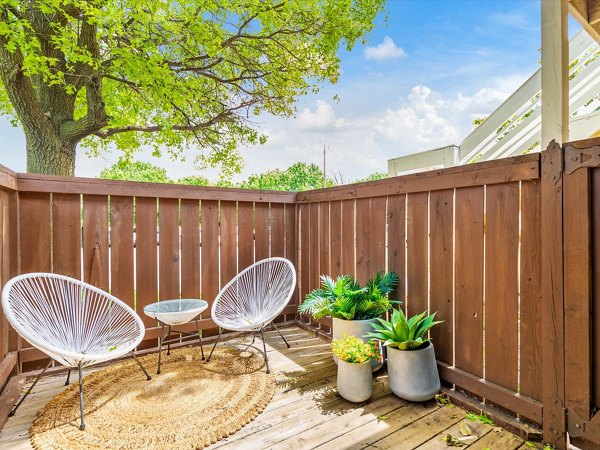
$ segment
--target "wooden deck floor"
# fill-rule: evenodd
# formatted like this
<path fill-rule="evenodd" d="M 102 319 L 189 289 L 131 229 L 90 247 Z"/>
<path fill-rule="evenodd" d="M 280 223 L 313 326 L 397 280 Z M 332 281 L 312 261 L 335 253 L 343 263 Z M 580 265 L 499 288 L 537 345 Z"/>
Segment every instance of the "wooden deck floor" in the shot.
<path fill-rule="evenodd" d="M 530 449 L 521 439 L 502 429 L 465 419 L 466 412 L 458 407 L 439 406 L 434 402 L 419 404 L 408 403 L 390 393 L 385 374 L 378 376 L 375 382 L 373 396 L 367 403 L 356 405 L 339 398 L 335 389 L 336 367 L 331 357 L 328 343 L 306 331 L 295 327 L 282 330 L 291 345 L 289 350 L 274 332 L 267 332 L 268 352 L 273 373 L 277 374 L 278 389 L 276 395 L 263 413 L 237 433 L 209 447 L 211 449 L 333 449 L 416 449 L 423 450 L 451 448 L 441 439 L 449 434 L 464 444 L 461 448 L 482 450 Z M 41 380 L 34 392 L 22 406 L 15 417 L 10 418 L 0 435 L 0 449 L 30 449 L 28 429 L 37 412 L 55 395 L 64 388 L 64 375 L 49 377 Z M 458 431 L 462 423 L 467 423 L 472 432 L 472 436 L 464 436 Z"/>

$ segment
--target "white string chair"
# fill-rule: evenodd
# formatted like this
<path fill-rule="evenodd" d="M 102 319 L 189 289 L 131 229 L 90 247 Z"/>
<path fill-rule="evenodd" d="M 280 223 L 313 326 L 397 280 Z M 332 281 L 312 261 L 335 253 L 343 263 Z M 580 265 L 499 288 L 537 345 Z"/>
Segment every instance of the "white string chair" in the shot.
<path fill-rule="evenodd" d="M 284 258 L 275 257 L 262 260 L 245 269 L 224 286 L 215 299 L 211 309 L 211 318 L 219 328 L 219 335 L 213 346 L 207 361 L 209 361 L 216 346 L 220 340 L 223 329 L 241 332 L 251 332 L 253 336 L 252 345 L 256 337 L 256 333 L 260 332 L 262 340 L 267 373 L 269 369 L 264 336 L 264 328 L 270 324 L 276 329 L 288 347 L 290 346 L 273 321 L 284 309 L 290 300 L 296 285 L 296 271 L 292 263 Z"/>
<path fill-rule="evenodd" d="M 69 368 L 66 384 L 69 384 L 71 369 L 77 369 L 79 374 L 81 430 L 85 428 L 83 413 L 83 394 L 82 369 L 88 366 L 115 359 L 130 353 L 136 361 L 149 381 L 150 377 L 132 350 L 143 340 L 145 328 L 141 319 L 129 306 L 115 297 L 91 285 L 65 276 L 45 273 L 31 273 L 15 277 L 7 282 L 2 291 L 2 307 L 9 322 L 19 335 L 52 359 L 38 376 L 32 385 L 9 415 L 14 415 L 21 404 L 33 389 L 38 380 L 50 366 L 53 360 Z"/>

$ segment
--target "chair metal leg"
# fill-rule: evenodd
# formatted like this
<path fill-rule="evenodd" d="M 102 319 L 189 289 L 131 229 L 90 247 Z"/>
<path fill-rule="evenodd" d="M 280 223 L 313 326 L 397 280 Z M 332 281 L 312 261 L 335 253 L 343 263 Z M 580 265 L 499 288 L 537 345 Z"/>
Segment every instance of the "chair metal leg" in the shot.
<path fill-rule="evenodd" d="M 208 357 L 205 362 L 209 362 L 216 347 L 221 338 L 222 332 L 222 330 L 219 326 L 219 333 L 217 339 L 214 344 Z"/>
<path fill-rule="evenodd" d="M 169 342 L 167 344 L 167 355 L 170 355 L 170 341 L 171 331 L 171 327 L 169 324 L 168 328 L 168 332 L 167 339 Z"/>
<path fill-rule="evenodd" d="M 251 332 L 253 333 L 253 337 L 252 342 L 245 347 L 244 351 L 245 351 L 254 344 L 256 337 L 256 333 L 255 331 Z"/>
<path fill-rule="evenodd" d="M 264 336 L 264 328 L 261 328 L 261 336 L 263 343 L 264 356 L 266 365 L 266 372 L 267 374 L 270 373 L 269 369 L 267 353 L 266 348 L 266 344 Z"/>
<path fill-rule="evenodd" d="M 272 322 L 272 324 L 277 331 L 280 336 L 283 340 L 287 346 L 289 349 L 290 347 L 290 345 L 282 334 L 281 332 L 274 322 Z"/>
<path fill-rule="evenodd" d="M 160 374 L 161 365 L 162 351 L 162 343 L 164 339 L 164 331 L 165 325 L 161 323 L 161 332 L 159 342 L 158 362 L 157 374 Z"/>
<path fill-rule="evenodd" d="M 202 360 L 205 360 L 204 352 L 203 349 L 202 334 L 199 323 L 198 319 L 195 320 L 198 333 L 200 346 L 201 350 L 201 354 Z"/>
<path fill-rule="evenodd" d="M 36 378 L 33 383 L 21 399 L 14 407 L 9 414 L 11 417 L 15 415 L 17 410 L 23 402 L 32 391 L 35 386 L 41 377 L 46 371 L 50 366 L 52 364 L 52 360 L 50 360 L 50 361 L 47 365 L 42 371 Z"/>
<path fill-rule="evenodd" d="M 151 380 L 151 377 L 146 370 L 133 351 L 131 351 L 131 355 L 145 375 L 146 375 L 147 379 L 147 380 Z"/>
<path fill-rule="evenodd" d="M 70 383 L 71 368 L 68 369 L 67 378 L 65 384 L 65 386 L 68 386 Z"/>
<path fill-rule="evenodd" d="M 84 431 L 85 427 L 84 419 L 83 404 L 83 380 L 81 363 L 78 367 L 79 379 L 79 386 L 80 408 L 80 430 Z"/>

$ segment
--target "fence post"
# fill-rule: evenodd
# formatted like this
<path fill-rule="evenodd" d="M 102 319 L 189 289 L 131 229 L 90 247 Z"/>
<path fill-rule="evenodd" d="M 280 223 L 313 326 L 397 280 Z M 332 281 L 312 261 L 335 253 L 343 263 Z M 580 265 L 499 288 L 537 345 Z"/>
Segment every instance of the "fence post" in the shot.
<path fill-rule="evenodd" d="M 563 177 L 564 157 L 562 147 L 553 140 L 541 157 L 541 223 L 542 263 L 542 337 L 543 407 L 543 433 L 544 441 L 560 449 L 566 448 L 566 418 L 564 406 L 565 384 L 564 349 L 564 332 L 563 239 Z"/>

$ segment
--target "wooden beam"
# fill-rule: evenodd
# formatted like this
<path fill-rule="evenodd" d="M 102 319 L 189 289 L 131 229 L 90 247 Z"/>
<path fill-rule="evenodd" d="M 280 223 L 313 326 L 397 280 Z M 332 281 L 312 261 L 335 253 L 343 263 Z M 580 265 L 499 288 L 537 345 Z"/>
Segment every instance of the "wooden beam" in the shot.
<path fill-rule="evenodd" d="M 600 0 L 587 0 L 588 21 L 591 25 L 595 25 L 600 23 Z"/>
<path fill-rule="evenodd" d="M 551 141 L 555 140 L 560 144 L 569 140 L 569 75 L 568 71 L 569 61 L 568 22 L 568 0 L 546 0 L 541 2 L 542 60 L 541 74 L 542 78 L 541 83 L 542 103 L 541 148 L 547 148 Z"/>
<path fill-rule="evenodd" d="M 577 6 L 573 0 L 569 5 L 569 11 L 572 16 L 577 20 L 585 31 L 592 37 L 597 41 L 600 42 L 600 21 L 592 25 L 588 20 L 588 15 L 587 2 L 586 5 L 586 9 L 584 10 Z"/>

